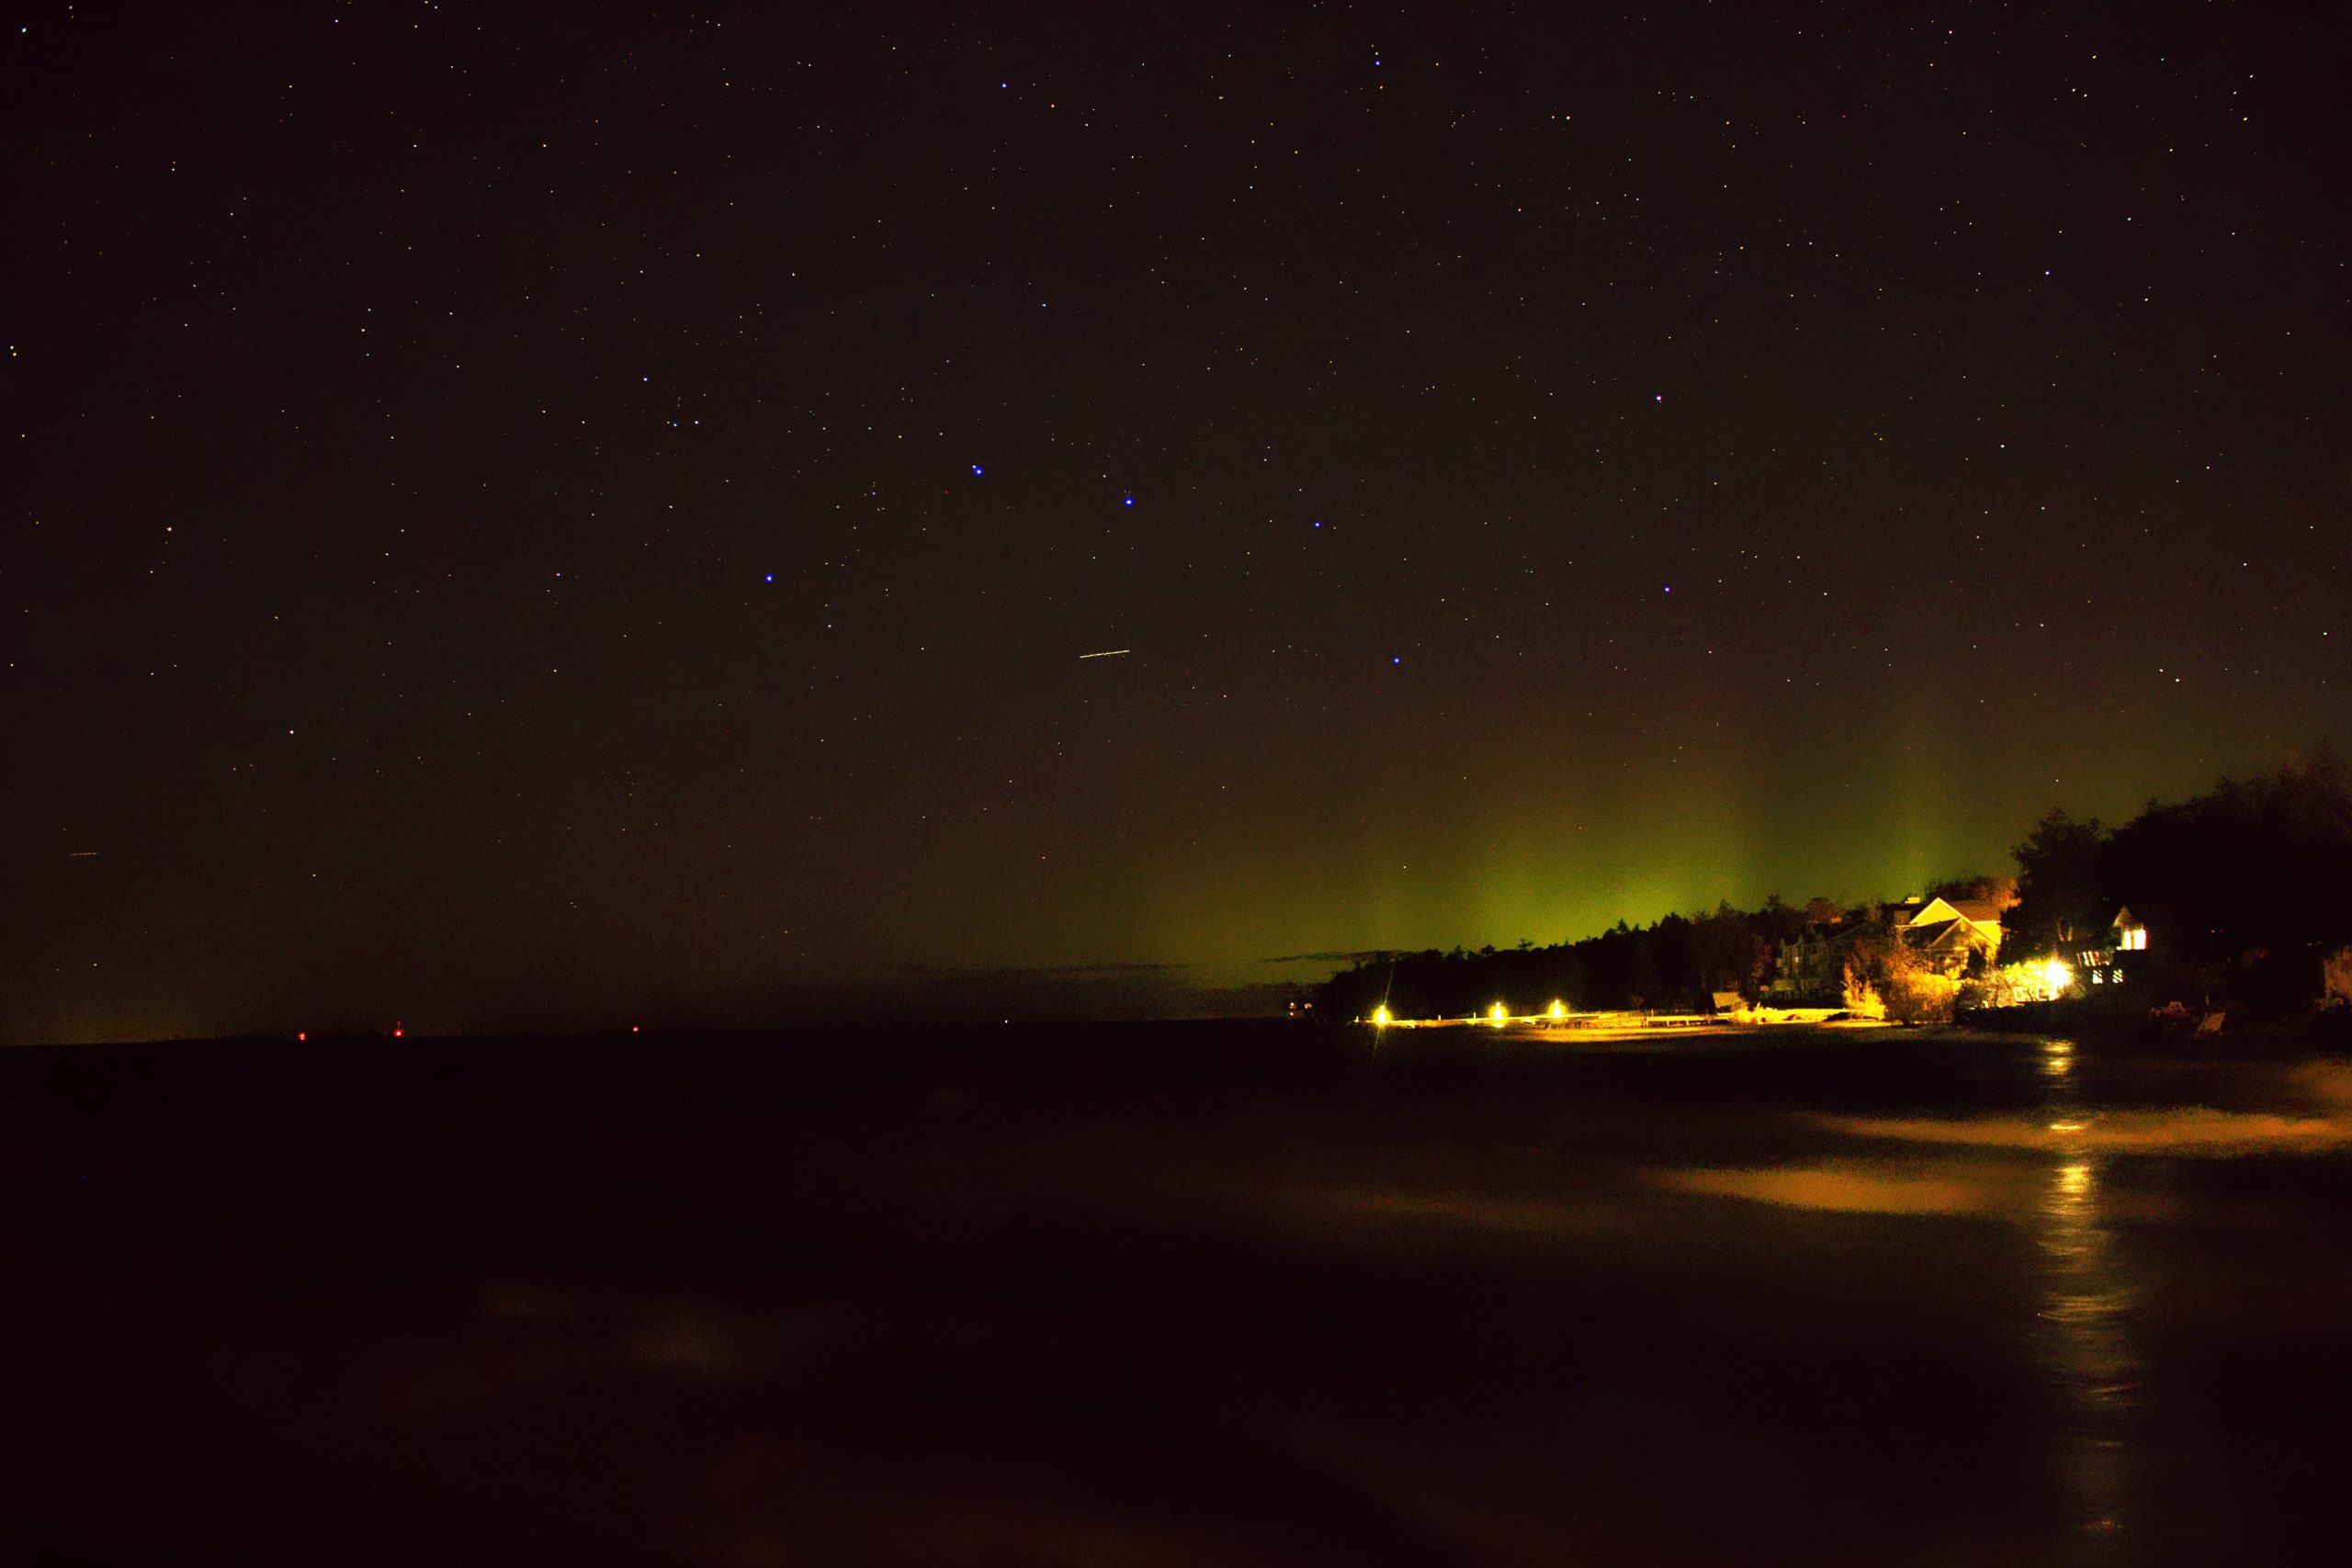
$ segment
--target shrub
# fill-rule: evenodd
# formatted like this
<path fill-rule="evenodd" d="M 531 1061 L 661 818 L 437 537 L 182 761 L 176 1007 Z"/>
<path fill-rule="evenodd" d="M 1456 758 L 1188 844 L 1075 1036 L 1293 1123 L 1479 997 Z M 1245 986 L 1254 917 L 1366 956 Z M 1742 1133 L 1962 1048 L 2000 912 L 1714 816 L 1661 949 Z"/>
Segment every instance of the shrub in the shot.
<path fill-rule="evenodd" d="M 1960 987 L 1957 980 L 1927 971 L 1889 977 L 1884 1000 L 1885 1014 L 1899 1022 L 1914 1024 L 1951 1022 Z"/>

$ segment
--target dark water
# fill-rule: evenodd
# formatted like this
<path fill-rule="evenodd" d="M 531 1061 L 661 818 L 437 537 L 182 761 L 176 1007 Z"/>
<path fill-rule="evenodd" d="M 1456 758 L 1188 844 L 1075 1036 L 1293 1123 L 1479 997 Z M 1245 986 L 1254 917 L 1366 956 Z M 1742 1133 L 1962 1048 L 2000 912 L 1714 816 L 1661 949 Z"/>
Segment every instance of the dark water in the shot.
<path fill-rule="evenodd" d="M 1480 1032 L 1364 1039 L 1266 1025 L 778 1041 L 144 1047 L 1 1055 L 0 1561 L 63 1563 L 1867 1563 L 2336 1562 L 2352 1536 L 2352 1070 L 2323 1062 L 2120 1055 L 2034 1041 L 1856 1034 L 1578 1052 Z"/>

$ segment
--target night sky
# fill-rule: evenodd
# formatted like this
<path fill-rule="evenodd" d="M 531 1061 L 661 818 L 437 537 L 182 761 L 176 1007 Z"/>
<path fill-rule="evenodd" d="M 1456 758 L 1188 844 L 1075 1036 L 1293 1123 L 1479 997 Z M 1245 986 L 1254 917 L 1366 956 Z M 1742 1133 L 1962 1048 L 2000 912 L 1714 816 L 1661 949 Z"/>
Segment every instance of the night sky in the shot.
<path fill-rule="evenodd" d="M 2352 728 L 2347 14 L 2342 6 L 1465 8 L 284 6 L 6 8 L 0 90 L 0 1038 L 31 1040 L 327 1028 L 440 1030 L 785 1021 L 864 997 L 1182 996 L 1329 972 L 1294 954 L 1566 938 L 1729 901 L 1905 894 L 1939 874 L 1989 870 L 2051 806 L 2116 818 Z"/>

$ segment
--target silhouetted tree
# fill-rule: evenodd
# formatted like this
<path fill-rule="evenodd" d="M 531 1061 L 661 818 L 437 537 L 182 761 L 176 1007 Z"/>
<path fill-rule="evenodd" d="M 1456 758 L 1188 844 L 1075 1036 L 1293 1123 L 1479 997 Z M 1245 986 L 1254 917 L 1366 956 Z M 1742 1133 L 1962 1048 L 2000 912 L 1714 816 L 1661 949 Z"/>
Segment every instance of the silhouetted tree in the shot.
<path fill-rule="evenodd" d="M 2018 901 L 2004 921 L 2013 935 L 2008 956 L 2054 953 L 2088 939 L 2116 911 L 2102 905 L 2111 897 L 2106 862 L 2110 835 L 2096 818 L 2077 821 L 2062 809 L 2054 809 L 2043 817 L 2014 852 L 2020 871 L 2016 888 Z"/>
<path fill-rule="evenodd" d="M 1957 901 L 1989 901 L 2007 907 L 2015 900 L 2018 883 L 2015 876 L 1964 874 L 1939 879 L 1929 884 L 1926 891 L 1928 897 L 1942 897 Z"/>
<path fill-rule="evenodd" d="M 2352 905 L 2343 893 L 2352 874 L 2352 773 L 2331 748 L 2323 747 L 2270 773 L 2242 779 L 2224 777 L 2208 793 L 2173 806 L 2152 806 L 2116 831 L 2108 849 L 2104 891 L 2133 911 L 2154 932 L 2152 966 L 2193 972 L 2199 984 L 2220 984 L 2248 999 L 2282 1005 L 2309 999 L 2316 993 L 2319 953 L 2352 940 Z"/>
<path fill-rule="evenodd" d="M 2005 916 L 2004 958 L 2064 952 L 2103 942 L 2114 912 L 2127 904 L 2152 931 L 2149 949 L 2131 954 L 2130 1004 L 2236 998 L 2303 1004 L 2321 992 L 2323 964 L 2352 939 L 2352 768 L 2324 747 L 2269 773 L 2221 780 L 2211 791 L 2174 806 L 2151 805 L 2117 831 L 2053 809 L 2017 846 L 2017 903 Z M 1330 979 L 1317 997 L 1321 1017 L 1366 1017 L 1385 999 L 1396 1018 L 1479 1014 L 1498 998 L 1514 1013 L 1540 1011 L 1555 997 L 1578 1011 L 1698 1004 L 1713 990 L 1757 996 L 1770 978 L 1774 945 L 1833 923 L 1850 940 L 1846 979 L 1851 996 L 1906 1021 L 1948 1017 L 1952 983 L 1934 976 L 1886 926 L 1884 907 L 1874 902 L 1848 912 L 1823 897 L 1794 909 L 1773 896 L 1754 914 L 1723 904 L 1695 919 L 1670 914 L 1645 930 L 1619 922 L 1596 936 L 1557 945 L 1372 955 Z M 2006 878 L 1945 877 L 1931 891 L 1949 897 L 2003 899 Z"/>
<path fill-rule="evenodd" d="M 1691 921 L 1693 951 L 1698 971 L 1698 988 L 1703 993 L 1736 991 L 1751 1002 L 1760 998 L 1766 969 L 1771 952 L 1770 942 L 1758 931 L 1767 917 L 1744 913 L 1721 901 L 1714 912 Z"/>

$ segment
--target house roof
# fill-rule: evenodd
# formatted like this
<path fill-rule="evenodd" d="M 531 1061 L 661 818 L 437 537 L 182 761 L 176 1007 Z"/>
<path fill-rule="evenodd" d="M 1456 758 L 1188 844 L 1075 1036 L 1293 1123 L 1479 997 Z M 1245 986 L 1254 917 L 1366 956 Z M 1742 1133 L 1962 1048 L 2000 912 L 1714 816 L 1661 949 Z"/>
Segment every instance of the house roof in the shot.
<path fill-rule="evenodd" d="M 1905 934 L 1917 945 L 1931 949 L 1941 946 L 1965 946 L 1988 941 L 1979 922 L 1960 919 L 1916 923 L 1906 929 Z"/>
<path fill-rule="evenodd" d="M 2002 907 L 1998 901 L 1988 899 L 1957 899 L 1937 897 L 1915 911 L 1909 925 L 1912 930 L 1958 918 L 1984 926 L 1996 927 L 1999 925 Z"/>

